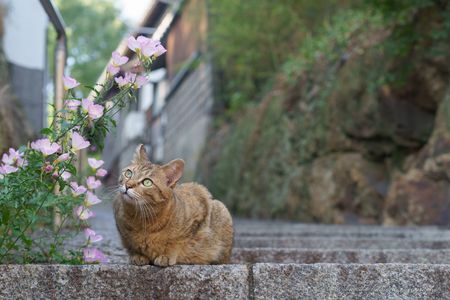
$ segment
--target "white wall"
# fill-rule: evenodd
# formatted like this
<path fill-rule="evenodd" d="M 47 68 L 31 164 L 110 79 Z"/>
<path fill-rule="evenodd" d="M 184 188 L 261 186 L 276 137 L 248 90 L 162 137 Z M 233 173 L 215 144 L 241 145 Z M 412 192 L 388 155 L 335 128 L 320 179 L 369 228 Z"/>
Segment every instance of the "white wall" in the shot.
<path fill-rule="evenodd" d="M 8 61 L 22 67 L 33 69 L 44 70 L 46 62 L 45 56 L 46 48 L 46 31 L 48 19 L 39 1 L 37 0 L 0 0 L 1 3 L 6 5 L 6 17 L 4 23 L 5 30 L 4 41 L 4 50 Z"/>

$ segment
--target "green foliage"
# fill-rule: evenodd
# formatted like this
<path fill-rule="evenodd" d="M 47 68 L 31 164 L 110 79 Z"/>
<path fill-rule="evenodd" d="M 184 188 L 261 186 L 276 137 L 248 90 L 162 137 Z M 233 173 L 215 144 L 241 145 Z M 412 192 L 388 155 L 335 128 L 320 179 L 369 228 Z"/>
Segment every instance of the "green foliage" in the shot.
<path fill-rule="evenodd" d="M 288 85 L 281 91 L 270 93 L 261 104 L 259 108 L 249 108 L 233 127 L 233 131 L 225 142 L 220 158 L 213 170 L 210 186 L 212 192 L 227 204 L 233 212 L 247 216 L 272 217 L 282 217 L 287 215 L 286 209 L 292 186 L 292 180 L 298 176 L 298 166 L 309 162 L 326 151 L 325 143 L 328 136 L 330 115 L 328 99 L 335 86 L 339 63 L 342 53 L 353 36 L 360 32 L 362 28 L 370 28 L 379 22 L 379 17 L 371 17 L 366 13 L 358 11 L 347 11 L 336 15 L 314 34 L 306 35 L 296 55 L 283 64 L 282 73 Z M 302 111 L 296 109 L 286 110 L 291 93 L 295 93 L 295 103 L 301 103 Z M 308 213 L 299 211 L 298 214 L 308 217 Z M 309 206 L 305 203 L 299 206 L 305 208 Z"/>
<path fill-rule="evenodd" d="M 375 0 L 349 9 L 337 10 L 329 17 L 319 17 L 315 27 L 302 26 L 300 35 L 287 41 L 279 41 L 278 68 L 267 63 L 272 50 L 266 51 L 265 43 L 252 35 L 257 31 L 252 26 L 264 10 L 250 1 L 233 11 L 233 1 L 222 4 L 222 9 L 234 12 L 235 18 L 215 14 L 212 43 L 223 81 L 222 87 L 229 109 L 242 110 L 233 117 L 229 137 L 223 142 L 222 151 L 213 169 L 213 176 L 207 184 L 215 195 L 224 200 L 234 213 L 249 216 L 272 217 L 292 217 L 309 220 L 308 203 L 312 198 L 308 190 L 308 168 L 316 159 L 335 152 L 350 151 L 362 153 L 374 159 L 385 160 L 386 164 L 394 168 L 402 163 L 412 148 L 396 140 L 400 137 L 396 121 L 390 123 L 379 106 L 384 97 L 405 101 L 426 100 L 409 98 L 427 89 L 420 89 L 412 78 L 441 79 L 448 73 L 448 57 L 450 41 L 450 6 L 447 1 L 415 0 Z M 424 144 L 430 136 L 432 129 L 423 119 L 422 125 L 413 127 L 413 132 L 406 132 L 405 137 Z M 283 31 L 280 27 L 268 28 L 260 20 L 259 28 L 269 37 Z M 308 9 L 285 27 L 307 23 Z M 262 103 L 242 109 L 242 105 L 259 99 L 264 95 Z M 421 67 L 427 65 L 437 73 L 427 70 L 430 77 L 424 78 Z M 294 2 L 282 1 L 283 5 L 291 4 L 290 9 L 295 11 Z M 361 135 L 353 138 L 349 133 L 349 128 Z M 239 9 L 247 13 L 239 20 Z M 295 3 L 304 6 L 306 1 L 299 1 Z M 241 56 L 241 52 L 250 52 L 247 56 Z M 290 211 L 293 207 L 296 211 L 294 216 Z M 239 21 L 232 25 L 234 18 Z"/>
<path fill-rule="evenodd" d="M 249 0 L 245 1 L 233 0 L 224 1 L 220 0 L 211 0 L 210 5 L 211 22 L 210 42 L 216 66 L 218 70 L 219 96 L 225 107 L 233 112 L 239 110 L 244 104 L 255 100 L 263 87 L 289 56 L 298 49 L 306 35 L 315 32 L 315 28 L 334 13 L 336 9 L 348 7 L 353 1 L 338 0 L 328 1 L 323 0 L 311 1 L 283 0 L 279 1 L 265 0 Z"/>
<path fill-rule="evenodd" d="M 56 3 L 67 26 L 68 44 L 68 59 L 70 70 L 70 75 L 81 82 L 96 82 L 111 56 L 111 52 L 114 51 L 126 32 L 126 27 L 121 20 L 118 19 L 119 12 L 114 6 L 112 0 L 73 0 L 69 1 L 59 0 Z M 55 46 L 55 33 L 51 30 L 49 39 L 50 43 L 50 53 L 52 53 Z"/>
<path fill-rule="evenodd" d="M 77 195 L 69 185 L 68 179 L 63 176 L 66 171 L 71 173 L 70 182 L 74 181 L 83 184 L 87 179 L 80 175 L 75 166 L 79 149 L 83 149 L 89 146 L 84 139 L 89 140 L 90 145 L 101 149 L 105 137 L 110 128 L 116 126 L 112 117 L 128 104 L 137 86 L 132 82 L 123 85 L 118 93 L 111 95 L 108 92 L 115 82 L 110 76 L 101 91 L 95 90 L 96 97 L 91 105 L 101 105 L 103 114 L 90 115 L 90 109 L 80 108 L 70 109 L 66 107 L 54 113 L 50 127 L 41 130 L 48 143 L 52 142 L 57 149 L 50 149 L 50 145 L 44 146 L 46 149 L 36 147 L 37 143 L 33 145 L 23 146 L 19 149 L 20 154 L 14 154 L 14 161 L 2 160 L 0 176 L 0 263 L 35 263 L 42 262 L 79 264 L 83 262 L 80 249 L 64 249 L 65 242 L 79 233 L 80 229 L 88 226 L 85 216 L 81 216 L 82 212 L 86 212 L 95 201 L 89 200 L 90 193 Z M 139 56 L 148 73 L 152 61 L 155 57 L 150 58 Z M 75 132 L 83 136 L 84 145 L 77 148 L 74 140 Z M 71 89 L 66 93 L 65 100 L 81 101 Z M 63 153 L 68 156 L 65 160 L 59 156 Z M 54 223 L 55 217 L 60 219 L 61 223 Z M 90 187 L 88 182 L 88 187 L 93 194 L 94 187 Z M 11 171 L 6 171 L 5 167 L 11 168 Z M 88 240 L 84 246 L 89 246 Z"/>
<path fill-rule="evenodd" d="M 289 190 L 290 179 L 292 172 L 291 146 L 289 142 L 289 132 L 284 129 L 289 125 L 287 118 L 283 114 L 282 99 L 273 99 L 273 101 L 267 102 L 261 110 L 251 109 L 248 116 L 240 120 L 236 125 L 236 129 L 230 136 L 222 153 L 221 159 L 213 170 L 212 187 L 213 193 L 219 197 L 233 212 L 249 216 L 278 216 L 285 206 Z"/>

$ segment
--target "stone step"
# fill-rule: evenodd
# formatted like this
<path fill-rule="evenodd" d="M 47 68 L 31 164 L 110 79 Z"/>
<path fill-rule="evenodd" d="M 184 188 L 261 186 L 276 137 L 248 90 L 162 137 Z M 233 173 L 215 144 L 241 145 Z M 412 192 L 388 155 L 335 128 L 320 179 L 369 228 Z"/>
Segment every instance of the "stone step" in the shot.
<path fill-rule="evenodd" d="M 241 248 L 291 248 L 314 249 L 450 249 L 450 240 L 446 239 L 410 239 L 388 238 L 366 238 L 318 237 L 261 237 L 257 236 L 253 237 L 236 236 L 234 243 L 234 247 Z"/>
<path fill-rule="evenodd" d="M 257 224 L 242 222 L 235 222 L 235 232 L 236 236 L 282 236 L 305 237 L 309 236 L 324 237 L 361 237 L 374 238 L 378 237 L 401 238 L 422 238 L 445 239 L 450 239 L 450 230 L 446 229 L 439 229 L 436 227 L 390 227 L 362 225 L 329 225 L 277 223 L 269 225 L 263 222 L 256 222 Z"/>
<path fill-rule="evenodd" d="M 232 298 L 243 299 L 247 298 L 249 289 L 248 280 L 249 271 L 247 265 L 186 266 L 177 266 L 166 268 L 162 268 L 151 266 L 140 267 L 128 265 L 88 265 L 80 266 L 58 265 L 0 265 L 0 299 L 183 299 L 187 298 L 218 299 L 228 299 Z"/>
<path fill-rule="evenodd" d="M 86 299 L 91 298 L 114 299 L 272 299 L 450 299 L 450 265 L 396 264 L 269 264 L 241 265 L 192 266 L 175 266 L 167 268 L 160 268 L 152 266 L 139 267 L 126 265 L 101 265 L 79 266 L 57 265 L 0 265 L 0 298 L 41 299 Z"/>
<path fill-rule="evenodd" d="M 311 265 L 293 264 L 256 264 L 252 269 L 252 277 L 253 295 L 250 295 L 255 299 L 450 299 L 450 265 L 385 264 L 373 264 L 369 265 L 359 264 L 315 264 Z"/>
<path fill-rule="evenodd" d="M 410 263 L 433 264 L 450 264 L 450 250 L 429 250 L 425 249 L 411 250 L 321 250 L 270 248 L 234 248 L 232 256 L 232 263 L 293 263 L 302 264 L 325 263 L 361 263 L 365 264 L 384 263 Z"/>
<path fill-rule="evenodd" d="M 362 263 L 366 264 L 383 263 L 413 263 L 436 264 L 450 264 L 450 249 L 446 250 L 415 249 L 401 250 L 396 249 L 390 250 L 369 250 L 365 249 L 347 250 L 298 249 L 286 248 L 234 248 L 231 260 L 231 264 L 256 263 L 297 263 L 301 264 L 324 263 Z M 110 264 L 129 264 L 128 255 L 121 249 L 116 249 L 112 251 L 109 248 L 106 252 Z"/>

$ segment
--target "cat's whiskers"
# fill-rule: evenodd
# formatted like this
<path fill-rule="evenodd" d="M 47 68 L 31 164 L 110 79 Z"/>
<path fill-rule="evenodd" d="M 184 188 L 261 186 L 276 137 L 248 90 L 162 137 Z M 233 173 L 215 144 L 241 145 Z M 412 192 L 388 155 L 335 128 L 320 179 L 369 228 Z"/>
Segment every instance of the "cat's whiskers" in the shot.
<path fill-rule="evenodd" d="M 144 224 L 144 228 L 148 227 L 147 226 L 147 222 L 149 219 L 153 220 L 153 215 L 151 211 L 148 209 L 150 208 L 146 202 L 143 196 L 139 194 L 133 190 L 130 190 L 130 195 L 137 205 L 135 210 L 135 214 L 134 219 L 138 214 L 139 216 L 139 221 Z"/>
<path fill-rule="evenodd" d="M 151 219 L 149 220 L 152 222 L 153 222 L 155 215 L 153 209 L 149 203 L 147 203 L 142 195 L 136 194 L 138 195 L 135 195 L 138 201 L 139 205 L 139 209 L 144 219 L 144 227 L 146 227 L 147 220 Z"/>
<path fill-rule="evenodd" d="M 111 196 L 117 194 L 120 190 L 121 185 L 109 185 L 111 186 L 104 187 L 102 191 L 105 194 L 109 196 Z"/>
<path fill-rule="evenodd" d="M 129 194 L 127 193 L 126 195 L 132 199 L 134 200 L 135 204 L 139 205 L 139 201 L 136 198 L 137 195 L 135 194 L 133 190 L 129 190 Z M 139 214 L 139 213 L 138 209 L 135 209 L 135 215 L 134 213 L 133 219 L 137 219 L 136 218 Z"/>

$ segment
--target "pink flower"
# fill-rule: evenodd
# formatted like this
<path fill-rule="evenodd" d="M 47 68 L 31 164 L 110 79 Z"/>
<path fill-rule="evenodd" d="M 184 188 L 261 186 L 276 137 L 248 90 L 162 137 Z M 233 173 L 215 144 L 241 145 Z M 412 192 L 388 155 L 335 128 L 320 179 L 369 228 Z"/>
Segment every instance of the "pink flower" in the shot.
<path fill-rule="evenodd" d="M 6 174 L 10 174 L 18 171 L 18 168 L 13 166 L 7 165 L 2 165 L 4 166 L 0 166 L 0 174 L 4 175 Z"/>
<path fill-rule="evenodd" d="M 28 161 L 24 159 L 20 158 L 18 158 L 17 161 L 16 165 L 19 167 L 23 167 L 28 166 Z"/>
<path fill-rule="evenodd" d="M 85 206 L 88 207 L 89 207 L 102 202 L 96 195 L 89 191 L 87 191 L 85 201 Z"/>
<path fill-rule="evenodd" d="M 2 161 L 3 163 L 8 165 L 12 165 L 14 162 L 13 158 L 8 155 L 9 154 L 4 153 L 2 157 Z"/>
<path fill-rule="evenodd" d="M 107 261 L 107 259 L 105 255 L 99 250 L 95 248 L 86 248 L 84 249 L 83 250 L 83 257 L 85 262 L 88 263 L 106 263 Z"/>
<path fill-rule="evenodd" d="M 114 78 L 115 82 L 117 83 L 119 87 L 123 87 L 127 85 L 128 83 L 129 85 L 129 83 L 126 78 L 125 78 L 121 76 Z"/>
<path fill-rule="evenodd" d="M 90 118 L 94 120 L 100 118 L 103 114 L 104 107 L 102 105 L 94 104 L 94 102 L 92 100 L 88 99 L 82 99 L 82 106 L 84 111 L 88 113 Z"/>
<path fill-rule="evenodd" d="M 104 161 L 102 160 L 97 160 L 94 158 L 88 158 L 88 163 L 94 170 L 99 168 L 100 167 L 104 164 Z"/>
<path fill-rule="evenodd" d="M 106 176 L 108 172 L 104 169 L 98 169 L 96 173 L 97 178 L 98 177 L 102 177 Z"/>
<path fill-rule="evenodd" d="M 88 112 L 88 110 L 89 106 L 94 105 L 94 104 L 93 100 L 87 98 L 83 98 L 85 99 L 82 99 L 81 104 L 84 112 Z"/>
<path fill-rule="evenodd" d="M 159 41 L 157 41 L 147 38 L 141 36 L 137 38 L 139 39 L 141 43 L 142 53 L 145 57 L 151 57 L 155 55 L 156 57 L 156 54 L 159 50 L 159 52 L 163 51 L 158 47 L 162 47 Z"/>
<path fill-rule="evenodd" d="M 112 54 L 113 63 L 114 64 L 112 65 L 117 67 L 122 65 L 128 62 L 129 58 L 126 56 L 121 56 L 119 52 L 118 51 L 114 51 Z"/>
<path fill-rule="evenodd" d="M 99 118 L 103 116 L 104 107 L 103 106 L 98 104 L 94 104 L 89 107 L 89 109 L 88 113 L 90 118 L 94 120 Z"/>
<path fill-rule="evenodd" d="M 134 73 L 128 72 L 125 74 L 125 78 L 128 82 L 129 83 L 134 83 L 136 79 L 136 76 L 138 76 Z"/>
<path fill-rule="evenodd" d="M 24 154 L 12 148 L 10 148 L 9 151 L 9 155 L 5 153 L 3 154 L 2 158 L 2 162 L 7 165 L 12 165 L 16 163 L 17 163 L 18 166 L 22 166 L 23 165 L 25 161 L 22 159 Z"/>
<path fill-rule="evenodd" d="M 47 162 L 44 168 L 44 172 L 49 173 L 51 173 L 54 169 L 54 167 L 48 163 Z"/>
<path fill-rule="evenodd" d="M 137 75 L 133 73 L 127 72 L 125 75 L 125 77 L 120 76 L 115 78 L 116 83 L 121 87 L 128 85 L 128 84 L 135 85 Z M 142 83 L 142 78 L 141 81 Z M 142 75 L 141 77 L 143 77 Z"/>
<path fill-rule="evenodd" d="M 80 83 L 78 82 L 73 78 L 69 76 L 63 76 L 64 89 L 67 90 L 72 89 L 80 85 Z"/>
<path fill-rule="evenodd" d="M 136 52 L 136 51 L 141 49 L 141 43 L 138 41 L 132 36 L 130 36 L 127 41 L 127 46 L 128 44 L 129 49 Z"/>
<path fill-rule="evenodd" d="M 87 208 L 83 206 L 80 206 L 76 208 L 75 213 L 77 217 L 81 220 L 86 220 L 90 218 L 95 216 L 95 213 L 90 210 Z"/>
<path fill-rule="evenodd" d="M 86 181 L 87 185 L 89 189 L 93 190 L 101 186 L 101 182 L 94 177 L 93 176 L 89 176 Z"/>
<path fill-rule="evenodd" d="M 163 45 L 159 43 L 159 44 L 155 46 L 155 51 L 154 56 L 158 57 L 159 56 L 163 54 L 168 51 L 162 46 Z"/>
<path fill-rule="evenodd" d="M 59 144 L 52 142 L 48 139 L 39 139 L 34 142 L 31 143 L 31 148 L 38 151 L 42 152 L 45 156 L 50 155 L 55 153 L 61 149 L 61 147 Z"/>
<path fill-rule="evenodd" d="M 166 52 L 166 49 L 162 46 L 160 42 L 143 36 L 138 36 L 136 40 L 133 36 L 130 36 L 127 41 L 128 42 L 128 46 L 131 50 L 136 52 L 137 53 L 142 53 L 143 56 L 146 57 L 158 56 Z"/>
<path fill-rule="evenodd" d="M 70 154 L 69 153 L 65 153 L 61 155 L 55 160 L 55 163 L 58 163 L 63 162 L 69 159 L 70 158 Z"/>
<path fill-rule="evenodd" d="M 98 242 L 102 240 L 103 239 L 102 235 L 97 235 L 95 231 L 89 228 L 86 228 L 84 231 L 85 236 L 88 241 L 88 244 Z"/>
<path fill-rule="evenodd" d="M 78 100 L 67 100 L 66 99 L 65 104 L 68 110 L 74 111 L 78 110 L 77 109 L 81 104 L 82 103 Z"/>
<path fill-rule="evenodd" d="M 67 171 L 62 171 L 64 172 L 60 174 L 61 178 L 65 181 L 67 181 L 72 175 L 71 173 Z"/>
<path fill-rule="evenodd" d="M 83 139 L 83 137 L 77 132 L 73 132 L 72 135 L 72 149 L 73 151 L 77 151 L 83 149 L 84 149 L 90 146 L 90 142 Z"/>
<path fill-rule="evenodd" d="M 138 75 L 140 76 L 137 76 L 133 86 L 136 90 L 137 89 L 141 87 L 147 83 L 148 82 L 148 78 L 144 76 Z"/>
<path fill-rule="evenodd" d="M 14 164 L 14 160 L 13 157 L 12 157 L 5 153 L 3 153 L 2 160 L 3 163 L 7 165 L 11 165 Z"/>
<path fill-rule="evenodd" d="M 115 66 L 111 64 L 108 64 L 107 69 L 107 73 L 112 74 L 110 75 L 115 75 L 120 71 L 120 67 L 119 66 Z"/>
<path fill-rule="evenodd" d="M 71 181 L 70 186 L 72 189 L 73 190 L 72 193 L 74 196 L 78 196 L 83 194 L 86 193 L 87 189 L 84 186 L 80 185 L 79 186 L 76 182 L 72 182 Z"/>

